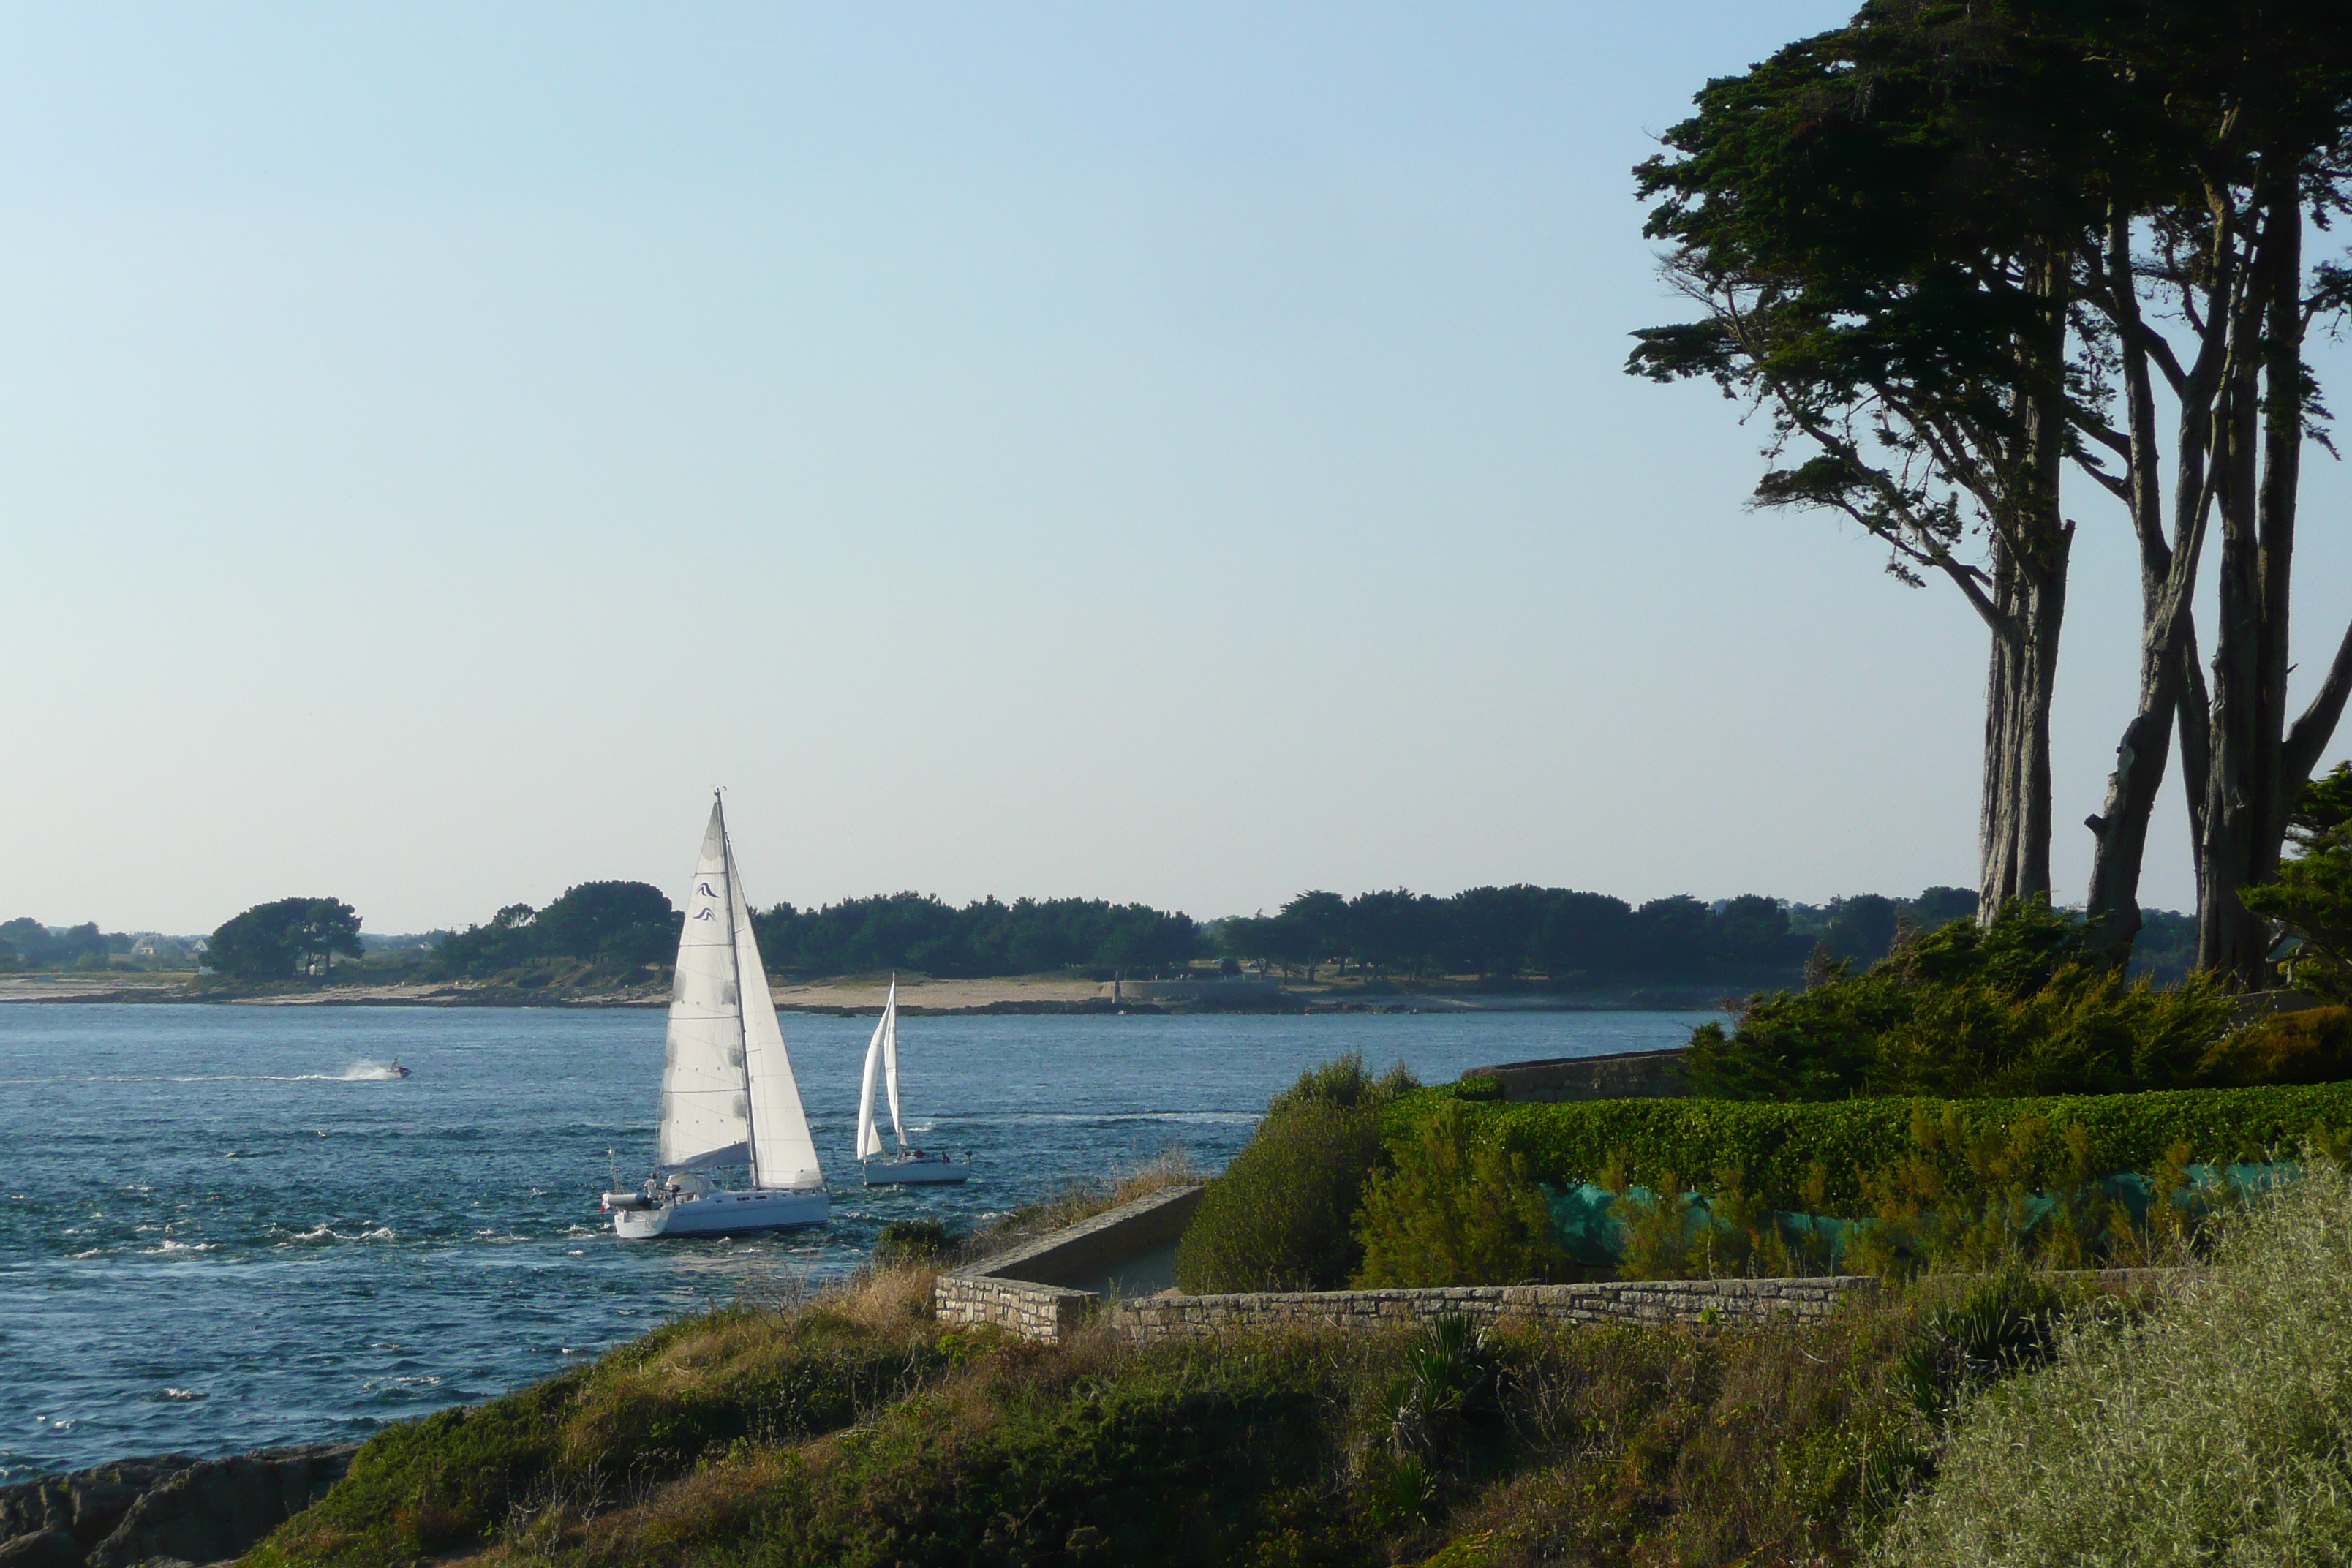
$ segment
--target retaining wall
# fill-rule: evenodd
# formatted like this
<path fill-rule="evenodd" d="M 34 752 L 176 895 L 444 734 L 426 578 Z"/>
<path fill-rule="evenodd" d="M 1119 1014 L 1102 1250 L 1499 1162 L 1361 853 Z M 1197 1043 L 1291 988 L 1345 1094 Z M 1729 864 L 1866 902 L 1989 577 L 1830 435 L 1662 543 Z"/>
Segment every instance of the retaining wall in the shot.
<path fill-rule="evenodd" d="M 1087 1292 L 1031 1282 L 993 1279 L 965 1273 L 942 1274 L 934 1285 L 933 1306 L 936 1318 L 953 1324 L 994 1324 L 1027 1339 L 1050 1343 L 1057 1342 L 1090 1316 L 1100 1299 Z"/>
<path fill-rule="evenodd" d="M 1194 1184 L 1164 1189 L 940 1277 L 934 1288 L 934 1311 L 943 1321 L 959 1323 L 993 1323 L 1029 1338 L 1053 1342 L 1089 1315 L 1103 1299 L 1147 1294 L 1172 1287 L 1174 1249 L 1200 1201 L 1202 1186 Z"/>
<path fill-rule="evenodd" d="M 1173 1294 L 1108 1302 L 1103 1318 L 1116 1338 L 1136 1343 L 1235 1329 L 1304 1323 L 1372 1329 L 1414 1323 L 1454 1313 L 1486 1322 L 1509 1319 L 1548 1323 L 1609 1321 L 1704 1323 L 1752 1326 L 1780 1320 L 1807 1323 L 1822 1320 L 1850 1295 L 1874 1295 L 1879 1282 L 1873 1277 L 1626 1281 L 1496 1287 L 1464 1287 L 1299 1293 L 1247 1293 L 1191 1297 Z"/>
<path fill-rule="evenodd" d="M 1690 1091 L 1679 1070 L 1686 1047 L 1663 1049 L 1496 1064 L 1471 1068 L 1461 1075 L 1464 1079 L 1486 1079 L 1496 1083 L 1502 1100 L 1521 1102 L 1557 1102 L 1617 1099 L 1687 1097 Z"/>

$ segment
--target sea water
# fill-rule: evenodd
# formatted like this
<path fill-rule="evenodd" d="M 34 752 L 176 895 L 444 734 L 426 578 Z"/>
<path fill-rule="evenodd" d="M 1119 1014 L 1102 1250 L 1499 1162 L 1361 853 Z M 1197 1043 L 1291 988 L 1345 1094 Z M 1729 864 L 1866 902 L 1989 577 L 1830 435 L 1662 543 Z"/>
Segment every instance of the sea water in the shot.
<path fill-rule="evenodd" d="M 933 1215 L 960 1227 L 1177 1149 L 1213 1172 L 1245 1142 L 1268 1097 L 1308 1067 L 1351 1049 L 1439 1082 L 1479 1063 L 1675 1046 L 1705 1014 L 1590 1013 L 902 1018 L 903 1100 L 915 1142 L 974 1156 L 973 1179 L 963 1187 L 862 1188 L 850 1152 L 868 1019 L 786 1015 L 783 1027 L 835 1206 L 829 1227 L 746 1238 L 621 1243 L 595 1212 L 600 1190 L 643 1180 L 651 1156 L 665 1015 L 658 1009 L 422 1009 L 311 1006 L 0 1005 L 0 1481 L 152 1452 L 215 1454 L 268 1445 L 360 1437 L 386 1423 L 493 1395 L 553 1373 L 679 1313 L 740 1299 L 783 1299 L 855 1269 L 887 1221 Z"/>

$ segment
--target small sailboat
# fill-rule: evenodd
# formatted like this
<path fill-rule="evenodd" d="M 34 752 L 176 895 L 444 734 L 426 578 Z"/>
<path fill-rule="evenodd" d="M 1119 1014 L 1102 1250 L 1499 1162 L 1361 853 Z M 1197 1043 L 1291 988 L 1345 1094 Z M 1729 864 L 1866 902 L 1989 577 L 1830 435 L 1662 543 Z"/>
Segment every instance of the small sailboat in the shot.
<path fill-rule="evenodd" d="M 667 1032 L 656 1173 L 637 1191 L 607 1191 L 601 1204 L 622 1238 L 727 1235 L 827 1223 L 830 1201 L 770 993 L 723 818 L 723 801 L 714 803 L 686 910 Z M 727 1166 L 749 1166 L 750 1186 L 740 1191 L 719 1186 L 707 1173 Z"/>
<path fill-rule="evenodd" d="M 957 1161 L 947 1154 L 909 1147 L 901 1121 L 896 1035 L 896 983 L 894 974 L 882 1015 L 869 1044 L 865 1062 L 856 1150 L 866 1184 L 941 1184 L 965 1182 L 971 1174 L 971 1157 Z M 875 1119 L 877 1077 L 884 1080 L 898 1152 L 887 1157 Z"/>

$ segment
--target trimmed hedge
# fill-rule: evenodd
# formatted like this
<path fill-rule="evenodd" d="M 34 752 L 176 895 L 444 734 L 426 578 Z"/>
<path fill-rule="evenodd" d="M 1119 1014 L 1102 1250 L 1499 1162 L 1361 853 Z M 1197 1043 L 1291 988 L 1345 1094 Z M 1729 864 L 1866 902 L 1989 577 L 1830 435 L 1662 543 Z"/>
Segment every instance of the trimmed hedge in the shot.
<path fill-rule="evenodd" d="M 1970 1147 L 2001 1149 L 2023 1160 L 2000 1174 L 2033 1185 L 2059 1183 L 2083 1168 L 2103 1173 L 2153 1171 L 2175 1147 L 2186 1144 L 2190 1162 L 2256 1161 L 2316 1135 L 2334 1142 L 2352 1134 L 2352 1083 L 2019 1099 L 1883 1098 L 1793 1103 L 1700 1100 L 1625 1100 L 1562 1103 L 1500 1103 L 1454 1095 L 1449 1086 L 1408 1092 L 1389 1105 L 1382 1131 L 1391 1150 L 1420 1140 L 1451 1107 L 1465 1118 L 1475 1139 L 1497 1139 L 1534 1179 L 1557 1189 L 1608 1177 L 1654 1184 L 1669 1173 L 1684 1186 L 1712 1186 L 1735 1172 L 1745 1189 L 1787 1206 L 1855 1205 L 1864 1175 L 1927 1159 L 1943 1169 L 1958 1191 L 1979 1185 L 1985 1173 L 1968 1166 Z"/>

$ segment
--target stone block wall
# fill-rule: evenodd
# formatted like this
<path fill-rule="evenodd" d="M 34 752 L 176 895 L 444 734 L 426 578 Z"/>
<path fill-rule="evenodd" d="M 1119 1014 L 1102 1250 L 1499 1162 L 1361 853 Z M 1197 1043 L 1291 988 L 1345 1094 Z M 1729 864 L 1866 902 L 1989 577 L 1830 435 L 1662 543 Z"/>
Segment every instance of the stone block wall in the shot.
<path fill-rule="evenodd" d="M 1292 1293 L 1249 1293 L 1191 1297 L 1172 1294 L 1109 1302 L 1104 1317 L 1111 1333 L 1126 1342 L 1139 1343 L 1229 1330 L 1298 1324 L 1373 1329 L 1417 1323 L 1454 1313 L 1489 1323 L 1507 1319 L 1557 1324 L 1601 1321 L 1667 1322 L 1753 1326 L 1780 1320 L 1807 1323 L 1823 1319 L 1849 1295 L 1875 1293 L 1878 1281 L 1867 1276 L 1810 1279 L 1666 1280 Z"/>
<path fill-rule="evenodd" d="M 1055 1286 L 963 1273 L 940 1275 L 934 1287 L 934 1314 L 942 1321 L 957 1324 L 993 1324 L 1027 1339 L 1048 1343 L 1057 1342 L 1092 1313 L 1098 1299 L 1086 1292 Z"/>

